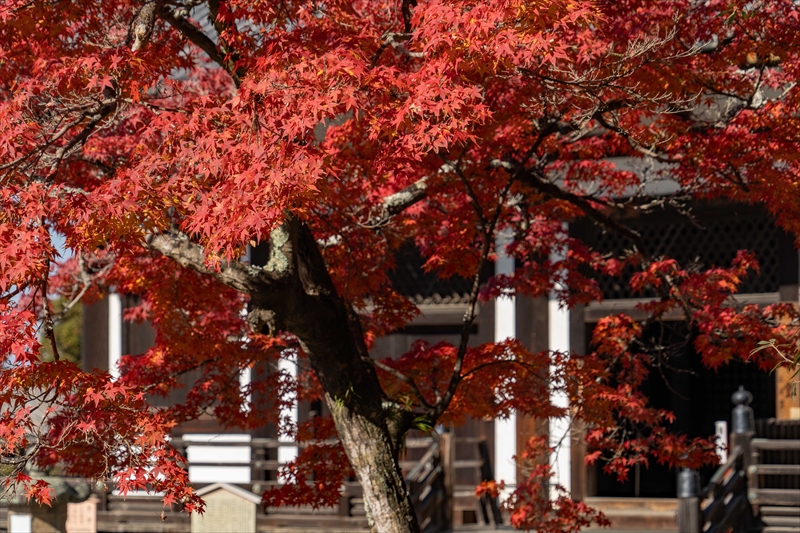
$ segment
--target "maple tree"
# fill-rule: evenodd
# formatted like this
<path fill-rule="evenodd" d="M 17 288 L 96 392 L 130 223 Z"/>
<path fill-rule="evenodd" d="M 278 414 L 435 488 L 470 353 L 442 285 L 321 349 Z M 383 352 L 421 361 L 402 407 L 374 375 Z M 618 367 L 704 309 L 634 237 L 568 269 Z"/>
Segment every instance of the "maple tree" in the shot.
<path fill-rule="evenodd" d="M 209 409 L 228 424 L 251 428 L 271 422 L 300 441 L 319 440 L 286 471 L 295 482 L 264 496 L 274 503 L 332 503 L 350 466 L 362 485 L 371 518 L 380 532 L 419 531 L 397 461 L 404 436 L 411 428 L 517 412 L 542 419 L 566 414 L 547 399 L 555 389 L 568 394 L 570 416 L 585 423 L 591 460 L 606 459 L 605 469 L 620 475 L 649 457 L 672 466 L 713 462 L 713 443 L 676 436 L 666 430 L 672 414 L 650 407 L 639 389 L 653 361 L 642 331 L 672 311 L 684 313 L 696 350 L 710 367 L 748 356 L 760 340 L 795 345 L 798 315 L 791 305 L 736 307 L 730 299 L 757 260 L 743 251 L 732 264 L 700 269 L 648 253 L 647 244 L 614 214 L 621 209 L 645 211 L 660 202 L 637 202 L 647 177 L 614 166 L 612 156 L 655 161 L 680 191 L 660 204 L 694 198 L 763 204 L 793 235 L 800 233 L 798 89 L 800 25 L 796 1 L 418 0 L 331 2 L 239 0 L 4 0 L 0 10 L 0 350 L 5 360 L 0 379 L 0 461 L 12 468 L 6 480 L 42 503 L 51 498 L 46 484 L 25 474 L 28 464 L 95 479 L 113 478 L 123 492 L 148 486 L 193 511 L 201 504 L 189 485 L 182 458 L 165 441 L 172 427 Z M 593 273 L 622 276 L 624 269 L 637 271 L 626 283 L 656 292 L 643 323 L 621 314 L 600 320 L 588 354 L 532 353 L 516 341 L 470 347 L 469 334 L 478 303 L 505 294 L 555 296 L 568 307 L 602 298 Z M 416 313 L 412 304 L 392 288 L 388 275 L 404 243 L 414 242 L 432 272 L 474 280 L 460 344 L 421 344 L 397 360 L 375 361 L 368 354 L 373 339 L 403 327 Z M 51 301 L 92 302 L 110 290 L 140 296 L 141 304 L 126 311 L 126 319 L 151 321 L 156 330 L 155 346 L 142 356 L 122 358 L 122 377 L 84 372 L 59 356 L 52 325 L 59 319 Z M 603 517 L 567 498 L 541 498 L 547 467 L 534 468 L 508 500 L 518 527 L 560 532 Z M 569 233 L 564 224 L 584 217 L 631 240 L 631 254 L 607 258 Z M 324 398 L 332 416 L 292 427 L 278 415 L 289 391 L 301 399 Z M 515 274 L 481 280 L 500 232 L 513 236 L 505 252 L 516 259 Z M 298 379 L 277 371 L 257 375 L 243 391 L 231 376 L 248 367 L 264 368 L 286 356 L 301 358 Z M 200 372 L 182 404 L 167 408 L 149 407 L 144 395 L 169 392 L 188 372 Z M 247 245 L 268 251 L 261 266 L 242 261 Z M 52 361 L 40 358 L 39 329 L 52 343 Z M 52 241 L 57 232 L 71 253 L 64 259 Z M 769 350 L 757 352 L 759 364 L 772 366 Z M 542 445 L 531 441 L 530 458 Z M 321 481 L 306 483 L 312 470 Z"/>

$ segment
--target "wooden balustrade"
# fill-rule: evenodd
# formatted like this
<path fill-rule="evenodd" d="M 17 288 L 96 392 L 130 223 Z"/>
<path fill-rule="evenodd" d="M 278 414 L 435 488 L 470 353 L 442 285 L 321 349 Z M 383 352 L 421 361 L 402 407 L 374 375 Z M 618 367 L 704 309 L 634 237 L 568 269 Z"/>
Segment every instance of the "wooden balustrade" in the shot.
<path fill-rule="evenodd" d="M 455 502 L 460 492 L 467 492 L 482 512 L 485 523 L 502 524 L 503 519 L 496 499 L 486 498 L 479 503 L 473 496 L 474 485 L 456 485 L 456 472 L 479 471 L 482 479 L 491 479 L 493 475 L 485 439 L 474 437 L 459 438 L 459 445 L 478 453 L 479 459 L 456 459 L 456 437 L 453 431 L 406 440 L 407 460 L 401 460 L 411 499 L 423 533 L 450 531 L 457 522 Z M 232 467 L 250 474 L 230 483 L 258 495 L 282 483 L 281 472 L 283 465 L 278 459 L 278 450 L 285 447 L 302 449 L 308 444 L 265 438 L 253 438 L 247 441 L 199 440 L 174 437 L 170 443 L 187 458 L 187 467 L 213 467 L 221 470 L 207 472 L 209 483 L 193 482 L 194 488 L 200 489 L 225 479 L 211 479 L 217 474 L 230 475 L 221 468 Z M 191 517 L 176 504 L 166 509 L 162 520 L 163 496 L 141 492 L 129 493 L 125 496 L 118 494 L 113 483 L 96 484 L 98 531 L 109 532 L 136 531 L 142 533 L 185 533 L 189 532 Z M 284 527 L 306 530 L 352 532 L 369 530 L 361 487 L 354 479 L 343 483 L 341 498 L 333 509 L 313 509 L 309 506 L 297 508 L 279 508 L 258 506 L 256 525 L 257 531 L 272 531 Z M 336 444 L 335 440 L 321 444 Z"/>
<path fill-rule="evenodd" d="M 740 524 L 752 522 L 752 515 L 747 499 L 747 479 L 744 469 L 744 455 L 741 447 L 736 447 L 726 464 L 719 468 L 712 478 L 708 486 L 701 495 L 701 501 L 708 498 L 708 502 L 702 512 L 702 524 L 710 524 L 705 533 L 723 533 Z"/>
<path fill-rule="evenodd" d="M 411 462 L 402 461 L 407 471 L 406 477 L 412 501 L 423 533 L 430 533 L 452 529 L 453 520 L 454 436 L 451 432 L 433 437 L 410 439 L 406 443 L 406 449 L 426 450 L 420 460 Z M 189 461 L 187 467 L 248 467 L 251 473 L 250 482 L 234 484 L 257 493 L 281 484 L 280 471 L 282 464 L 277 459 L 277 450 L 282 447 L 304 448 L 305 443 L 287 442 L 274 439 L 256 438 L 242 442 L 203 441 L 174 438 L 170 443 L 185 456 L 189 447 L 218 449 L 222 452 L 235 448 L 249 448 L 249 458 L 236 459 L 220 457 Z M 258 516 L 259 527 L 279 527 L 283 526 L 306 527 L 322 527 L 326 530 L 368 530 L 361 486 L 355 481 L 346 481 L 338 504 L 334 509 L 288 508 L 264 508 Z M 99 506 L 98 521 L 104 531 L 124 531 L 133 524 L 150 531 L 148 523 L 160 531 L 178 533 L 188 531 L 188 517 L 183 513 L 170 513 L 168 523 L 160 523 L 161 499 L 158 495 L 130 495 L 126 498 L 116 495 L 111 484 L 106 490 L 98 491 L 102 501 Z M 198 490 L 208 483 L 192 483 Z M 335 444 L 335 440 L 322 444 Z"/>
<path fill-rule="evenodd" d="M 800 449 L 800 439 L 774 439 L 754 438 L 756 426 L 751 407 L 752 395 L 741 388 L 732 397 L 734 404 L 732 430 L 729 441 L 732 452 L 727 462 L 718 468 L 705 489 L 699 491 L 699 478 L 696 472 L 685 470 L 679 474 L 679 503 L 677 519 L 679 531 L 683 533 L 745 533 L 753 525 L 763 524 L 769 513 L 762 513 L 765 507 L 797 508 L 800 517 L 800 489 L 790 488 L 765 488 L 759 486 L 760 480 L 767 476 L 791 476 L 800 475 L 800 464 L 763 464 L 761 452 L 791 452 Z M 776 421 L 770 421 L 774 427 Z"/>
<path fill-rule="evenodd" d="M 440 531 L 448 528 L 446 511 L 447 503 L 447 492 L 445 488 L 445 471 L 442 459 L 441 446 L 439 442 L 434 441 L 414 468 L 407 474 L 406 479 L 411 497 L 412 504 L 416 513 L 420 528 L 423 533 Z M 449 438 L 442 440 L 450 441 Z"/>

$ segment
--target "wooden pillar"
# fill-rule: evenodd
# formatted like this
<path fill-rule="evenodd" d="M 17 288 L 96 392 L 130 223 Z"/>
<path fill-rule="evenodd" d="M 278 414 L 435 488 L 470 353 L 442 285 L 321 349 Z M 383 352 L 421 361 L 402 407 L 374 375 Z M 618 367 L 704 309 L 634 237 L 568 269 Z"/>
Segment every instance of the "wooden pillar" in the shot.
<path fill-rule="evenodd" d="M 585 439 L 585 423 L 581 420 L 574 420 L 572 427 L 572 438 L 573 446 L 571 450 L 571 461 L 572 465 L 571 472 L 572 487 L 571 496 L 574 501 L 583 501 L 589 496 L 588 491 L 588 470 L 584 460 L 587 453 L 587 447 Z"/>
<path fill-rule="evenodd" d="M 749 406 L 753 399 L 753 395 L 741 386 L 734 392 L 731 398 L 735 406 L 732 412 L 732 426 L 729 441 L 729 447 L 732 452 L 738 447 L 742 450 L 742 467 L 747 477 L 747 487 L 748 493 L 758 488 L 758 474 L 749 467 L 758 461 L 757 454 L 754 458 L 751 442 L 755 435 L 755 422 L 753 409 Z M 752 504 L 751 509 L 754 515 L 758 513 L 758 507 Z"/>
<path fill-rule="evenodd" d="M 753 409 L 749 406 L 753 399 L 752 394 L 740 386 L 738 390 L 732 394 L 732 401 L 735 405 L 732 414 L 732 424 L 729 445 L 732 452 L 737 447 L 741 447 L 743 454 L 743 467 L 746 472 L 752 463 L 751 452 L 751 441 L 755 434 L 755 425 Z M 749 485 L 752 480 L 748 479 Z"/>
<path fill-rule="evenodd" d="M 266 481 L 264 474 L 265 468 L 264 468 L 266 460 L 265 446 L 262 443 L 256 444 L 251 443 L 251 481 L 255 483 L 253 487 L 255 492 L 261 492 L 262 485 L 256 482 Z"/>
<path fill-rule="evenodd" d="M 595 495 L 589 491 L 589 468 L 585 463 L 585 457 L 587 453 L 587 447 L 585 438 L 586 428 L 583 421 L 572 418 L 571 439 L 572 443 L 571 454 L 571 496 L 574 501 L 584 501 L 588 496 Z M 572 353 L 582 355 L 589 351 L 586 336 L 585 305 L 576 305 L 570 315 L 570 345 Z"/>
<path fill-rule="evenodd" d="M 350 517 L 352 513 L 352 497 L 345 492 L 339 499 L 338 508 L 338 516 L 343 517 Z"/>
<path fill-rule="evenodd" d="M 684 469 L 679 473 L 678 480 L 678 505 L 677 516 L 678 530 L 682 533 L 702 533 L 702 514 L 700 506 L 700 482 L 698 472 L 688 469 Z"/>

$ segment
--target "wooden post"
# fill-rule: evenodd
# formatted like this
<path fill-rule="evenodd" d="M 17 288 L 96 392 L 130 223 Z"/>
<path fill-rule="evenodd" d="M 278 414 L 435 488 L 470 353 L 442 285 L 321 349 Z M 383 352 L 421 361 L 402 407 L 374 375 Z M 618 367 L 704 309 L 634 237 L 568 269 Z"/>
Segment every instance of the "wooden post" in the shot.
<path fill-rule="evenodd" d="M 444 503 L 443 507 L 444 525 L 444 530 L 452 530 L 454 525 L 454 518 L 455 496 L 454 492 L 455 482 L 455 436 L 452 431 L 448 431 L 439 435 L 440 439 L 439 446 L 440 444 L 441 462 L 443 475 L 444 493 Z"/>
<path fill-rule="evenodd" d="M 698 472 L 685 468 L 678 474 L 678 507 L 677 514 L 678 530 L 682 533 L 702 533 L 702 514 L 700 506 L 700 482 Z"/>
<path fill-rule="evenodd" d="M 793 390 L 796 385 L 793 384 L 795 380 L 792 370 L 786 366 L 782 366 L 775 369 L 776 409 L 776 418 L 780 420 L 800 420 L 800 394 L 793 394 Z"/>
<path fill-rule="evenodd" d="M 571 498 L 575 501 L 584 501 L 588 495 L 587 486 L 588 468 L 584 460 L 587 453 L 587 446 L 585 438 L 586 431 L 585 424 L 582 420 L 573 419 L 571 434 L 573 444 L 571 450 Z M 517 455 L 522 458 L 522 453 Z M 544 460 L 548 460 L 545 456 Z"/>
<path fill-rule="evenodd" d="M 352 500 L 351 496 L 345 493 L 339 498 L 338 511 L 338 516 L 343 517 L 350 517 L 352 514 Z"/>
<path fill-rule="evenodd" d="M 729 442 L 729 446 L 732 451 L 738 446 L 742 451 L 743 468 L 747 476 L 748 499 L 753 500 L 750 496 L 758 487 L 758 474 L 750 466 L 758 462 L 757 452 L 753 453 L 751 442 L 755 435 L 755 425 L 753 409 L 749 406 L 753 399 L 753 395 L 741 386 L 734 392 L 731 398 L 735 406 L 732 412 L 732 427 Z M 753 515 L 758 515 L 758 509 L 756 505 L 752 505 Z"/>
<path fill-rule="evenodd" d="M 481 472 L 482 481 L 489 481 L 494 479 L 494 475 L 489 454 L 486 440 L 482 440 L 478 443 L 479 453 L 482 461 Z M 484 494 L 485 498 L 489 505 L 495 525 L 502 525 L 503 523 L 502 515 L 499 508 L 499 503 L 497 498 L 491 498 L 488 494 Z M 483 515 L 486 516 L 485 510 Z"/>
<path fill-rule="evenodd" d="M 255 444 L 251 444 L 251 482 L 267 481 L 264 474 L 264 468 L 266 457 L 265 446 L 259 443 Z"/>

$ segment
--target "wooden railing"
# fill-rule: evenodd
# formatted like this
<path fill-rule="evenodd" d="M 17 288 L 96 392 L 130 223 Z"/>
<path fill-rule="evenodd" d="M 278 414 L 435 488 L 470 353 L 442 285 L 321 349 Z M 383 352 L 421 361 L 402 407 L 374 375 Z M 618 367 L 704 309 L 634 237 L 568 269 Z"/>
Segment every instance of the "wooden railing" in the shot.
<path fill-rule="evenodd" d="M 420 460 L 411 462 L 401 461 L 407 472 L 406 477 L 411 499 L 423 533 L 433 533 L 452 529 L 453 517 L 453 474 L 455 450 L 453 433 L 445 433 L 431 438 L 409 439 L 406 444 L 409 449 L 426 450 Z M 223 457 L 189 462 L 188 467 L 247 467 L 250 472 L 250 482 L 233 482 L 238 486 L 259 494 L 267 489 L 281 484 L 280 475 L 281 462 L 277 460 L 277 450 L 282 447 L 303 447 L 301 443 L 279 441 L 275 439 L 254 438 L 244 442 L 197 441 L 174 438 L 171 443 L 186 456 L 189 447 L 219 449 L 222 454 L 231 448 L 248 449 L 250 459 L 227 460 Z M 357 481 L 346 481 L 338 504 L 334 509 L 288 508 L 265 508 L 258 516 L 258 527 L 320 527 L 326 530 L 342 530 L 355 531 L 368 529 L 361 488 Z M 114 494 L 112 485 L 107 490 L 99 491 L 98 524 L 103 531 L 125 531 L 134 525 L 141 528 L 152 522 L 157 524 L 161 508 L 160 496 L 130 495 L 125 499 Z M 159 524 L 158 529 L 177 533 L 188 531 L 188 520 L 183 513 L 170 513 L 168 523 Z M 194 482 L 194 486 L 199 489 L 208 484 Z"/>
<path fill-rule="evenodd" d="M 406 481 L 408 485 L 412 504 L 416 513 L 420 529 L 424 533 L 433 533 L 452 529 L 452 476 L 447 476 L 447 472 L 451 469 L 453 450 L 453 434 L 445 433 L 432 441 L 425 453 L 416 465 L 406 476 Z"/>
<path fill-rule="evenodd" d="M 254 438 L 245 442 L 185 440 L 180 438 L 175 438 L 170 443 L 186 457 L 189 447 L 204 448 L 249 448 L 250 459 L 241 461 L 229 460 L 193 460 L 188 463 L 188 468 L 205 467 L 219 467 L 236 468 L 247 467 L 250 471 L 250 482 L 235 482 L 236 485 L 246 487 L 256 493 L 261 493 L 268 489 L 282 484 L 280 477 L 280 469 L 285 465 L 277 459 L 279 448 L 294 448 L 299 450 L 304 447 L 304 443 L 281 441 L 277 439 L 265 438 Z M 364 515 L 363 505 L 352 500 L 361 498 L 362 494 L 361 488 L 356 480 L 346 480 L 343 484 L 343 491 L 336 510 L 336 514 L 341 517 L 360 516 Z M 193 482 L 195 488 L 201 488 L 208 483 Z M 264 511 L 268 513 L 273 509 L 269 508 Z"/>
<path fill-rule="evenodd" d="M 490 524 L 489 512 L 491 512 L 491 519 L 496 527 L 503 524 L 503 518 L 499 506 L 497 497 L 491 497 L 488 493 L 484 493 L 481 497 L 480 502 L 481 513 L 485 523 Z M 480 468 L 482 481 L 490 481 L 495 479 L 493 471 L 486 440 L 481 439 L 478 443 L 479 454 L 481 458 L 481 463 Z"/>
<path fill-rule="evenodd" d="M 710 524 L 705 533 L 726 533 L 729 529 L 745 531 L 752 521 L 752 512 L 747 499 L 748 490 L 747 479 L 744 469 L 744 455 L 741 447 L 736 447 L 725 465 L 721 466 L 712 477 L 707 488 L 700 495 L 700 501 L 708 500 L 702 512 L 702 524 Z"/>
<path fill-rule="evenodd" d="M 485 523 L 502 524 L 502 517 L 496 499 L 475 500 L 474 485 L 456 485 L 456 480 L 475 470 L 484 480 L 493 478 L 486 440 L 474 437 L 460 438 L 460 445 L 475 448 L 479 459 L 456 458 L 455 433 L 446 433 L 406 439 L 407 458 L 400 461 L 409 489 L 411 499 L 423 533 L 432 533 L 452 530 L 455 524 L 457 495 L 461 492 L 469 492 L 472 504 Z M 257 494 L 282 483 L 280 470 L 284 464 L 278 460 L 278 450 L 285 447 L 303 448 L 303 443 L 287 442 L 265 438 L 253 438 L 249 441 L 229 442 L 174 438 L 171 442 L 183 455 L 192 457 L 187 467 L 232 467 L 248 474 L 245 478 L 228 482 Z M 112 483 L 105 487 L 97 487 L 95 493 L 99 499 L 97 510 L 98 531 L 113 532 L 188 533 L 190 517 L 177 506 L 166 510 L 166 521 L 161 520 L 162 503 L 160 495 L 130 494 L 124 497 L 116 493 Z M 344 483 L 341 497 L 335 507 L 326 509 L 271 507 L 258 506 L 256 525 L 258 531 L 271 531 L 286 527 L 310 530 L 349 532 L 369 530 L 361 487 L 354 479 Z M 209 478 L 208 483 L 194 482 L 194 488 L 199 489 L 221 479 Z"/>
<path fill-rule="evenodd" d="M 734 405 L 729 445 L 732 451 L 726 463 L 718 468 L 705 489 L 699 491 L 699 478 L 698 473 L 687 469 L 680 472 L 678 483 L 679 508 L 677 517 L 679 532 L 684 533 L 745 533 L 753 527 L 759 528 L 772 522 L 779 523 L 784 517 L 773 518 L 772 507 L 793 508 L 797 511 L 794 515 L 800 516 L 800 488 L 773 488 L 767 483 L 768 488 L 759 488 L 759 481 L 767 476 L 778 476 L 791 479 L 800 475 L 800 464 L 765 464 L 761 461 L 763 452 L 781 452 L 792 453 L 800 448 L 800 439 L 774 439 L 754 438 L 756 426 L 751 407 L 752 395 L 741 387 L 732 397 Z M 796 530 L 800 531 L 800 521 Z"/>
<path fill-rule="evenodd" d="M 245 442 L 231 442 L 188 440 L 174 438 L 171 442 L 185 457 L 188 447 L 196 447 L 220 451 L 216 454 L 205 453 L 207 459 L 190 461 L 188 467 L 221 467 L 246 468 L 249 472 L 249 482 L 239 480 L 230 483 L 258 494 L 281 483 L 279 470 L 284 465 L 277 460 L 278 450 L 283 447 L 295 447 L 302 448 L 303 444 L 279 441 L 275 439 L 255 438 Z M 166 520 L 162 521 L 160 517 L 162 505 L 160 496 L 154 495 L 128 494 L 126 498 L 116 494 L 112 484 L 105 490 L 96 491 L 100 499 L 97 516 L 98 531 L 117 532 L 133 531 L 171 533 L 189 533 L 189 516 L 185 513 L 167 511 Z M 333 508 L 314 509 L 309 506 L 294 508 L 279 508 L 259 506 L 261 511 L 257 513 L 257 530 L 271 530 L 287 526 L 326 531 L 351 531 L 368 530 L 366 515 L 363 503 L 361 487 L 356 481 L 345 481 L 338 505 Z M 233 448 L 241 458 L 232 460 L 225 456 Z M 194 482 L 193 487 L 200 489 L 209 483 Z"/>
<path fill-rule="evenodd" d="M 407 439 L 405 444 L 408 452 L 400 462 L 409 488 L 411 500 L 423 533 L 449 531 L 459 522 L 455 520 L 459 491 L 471 507 L 469 515 L 476 519 L 482 514 L 485 524 L 501 525 L 503 520 L 496 498 L 475 499 L 474 492 L 476 480 L 493 478 L 489 453 L 485 439 L 478 437 L 460 437 L 459 443 L 465 456 L 456 460 L 456 438 L 453 431 Z M 280 471 L 284 464 L 278 460 L 279 450 L 286 447 L 302 449 L 305 444 L 266 438 L 230 441 L 231 435 L 219 435 L 229 440 L 204 440 L 175 437 L 170 443 L 187 458 L 189 469 L 200 467 L 221 467 L 229 469 L 206 472 L 207 482 L 193 481 L 193 486 L 198 490 L 217 482 L 227 482 L 258 495 L 282 483 Z M 120 495 L 113 483 L 94 485 L 97 530 L 101 532 L 186 533 L 190 530 L 191 517 L 176 504 L 163 510 L 162 496 L 142 491 Z M 354 479 L 344 482 L 341 497 L 334 508 L 314 509 L 308 506 L 298 508 L 274 507 L 265 508 L 257 502 L 256 526 L 257 531 L 275 531 L 285 527 L 308 531 L 312 530 L 346 532 L 365 531 L 369 529 L 361 487 Z M 244 477 L 223 479 L 222 475 L 231 475 L 232 468 Z M 8 510 L 0 506 L 0 518 Z M 460 478 L 462 485 L 455 485 Z"/>

